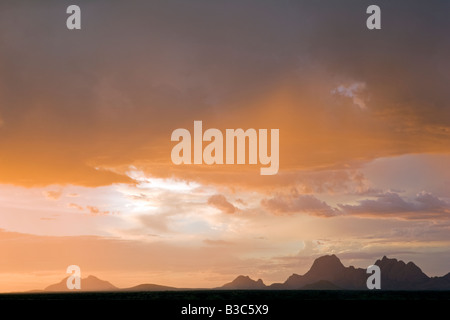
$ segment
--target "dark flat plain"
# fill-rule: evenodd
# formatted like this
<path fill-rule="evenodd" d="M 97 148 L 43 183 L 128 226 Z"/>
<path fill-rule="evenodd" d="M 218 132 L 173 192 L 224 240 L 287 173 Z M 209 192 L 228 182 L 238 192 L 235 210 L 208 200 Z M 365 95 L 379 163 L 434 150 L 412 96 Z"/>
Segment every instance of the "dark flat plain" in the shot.
<path fill-rule="evenodd" d="M 81 292 L 59 293 L 8 293 L 0 294 L 0 300 L 136 300 L 159 301 L 185 301 L 208 302 L 219 302 L 238 301 L 250 303 L 251 301 L 268 302 L 299 301 L 356 300 L 394 300 L 398 301 L 405 300 L 409 301 L 413 300 L 417 301 L 430 300 L 450 300 L 450 291 L 347 291 L 291 290 L 276 291 L 272 290 L 194 290 L 190 291 L 169 291 L 147 292 Z"/>
<path fill-rule="evenodd" d="M 313 291 L 271 291 L 267 290 L 255 291 L 193 290 L 189 291 L 122 292 L 37 293 L 0 294 L 0 307 L 3 311 L 9 309 L 17 318 L 28 317 L 30 313 L 43 316 L 47 319 L 61 319 L 60 310 L 79 316 L 91 318 L 97 316 L 102 319 L 111 317 L 113 319 L 120 318 L 129 319 L 145 317 L 145 319 L 283 319 L 298 319 L 309 318 L 308 315 L 321 318 L 342 316 L 347 320 L 371 317 L 385 319 L 390 317 L 413 318 L 419 314 L 439 315 L 447 313 L 450 305 L 450 291 Z M 248 305 L 268 307 L 268 314 L 229 314 L 225 310 L 244 307 L 244 311 L 249 311 Z M 188 307 L 210 307 L 216 310 L 213 316 L 205 314 L 184 314 L 183 311 Z"/>

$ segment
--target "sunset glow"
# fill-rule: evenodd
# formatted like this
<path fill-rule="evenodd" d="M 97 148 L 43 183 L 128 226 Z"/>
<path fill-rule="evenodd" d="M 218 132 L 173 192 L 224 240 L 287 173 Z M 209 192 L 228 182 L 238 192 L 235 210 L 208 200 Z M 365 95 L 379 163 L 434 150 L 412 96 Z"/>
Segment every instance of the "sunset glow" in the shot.
<path fill-rule="evenodd" d="M 136 1 L 132 6 L 126 1 L 78 1 L 83 8 L 83 29 L 73 32 L 65 29 L 65 4 L 58 2 L 0 3 L 0 292 L 41 289 L 66 277 L 66 266 L 78 264 L 84 276 L 91 274 L 124 288 L 146 282 L 186 288 L 220 286 L 241 274 L 270 283 L 284 281 L 290 274 L 306 272 L 315 258 L 325 254 L 336 254 L 346 264 L 365 268 L 384 255 L 415 262 L 430 276 L 441 276 L 450 271 L 450 63 L 449 18 L 422 2 L 414 13 L 388 1 L 380 1 L 396 14 L 383 17 L 384 28 L 373 33 L 365 28 L 365 3 L 352 2 L 345 6 L 312 1 L 220 2 L 171 0 L 162 2 Z M 279 168 L 273 175 L 260 175 L 260 157 L 257 164 L 174 164 L 170 154 L 177 142 L 171 140 L 171 133 L 179 127 L 194 131 L 194 121 L 202 121 L 204 129 L 216 128 L 225 134 L 227 129 L 279 129 Z"/>

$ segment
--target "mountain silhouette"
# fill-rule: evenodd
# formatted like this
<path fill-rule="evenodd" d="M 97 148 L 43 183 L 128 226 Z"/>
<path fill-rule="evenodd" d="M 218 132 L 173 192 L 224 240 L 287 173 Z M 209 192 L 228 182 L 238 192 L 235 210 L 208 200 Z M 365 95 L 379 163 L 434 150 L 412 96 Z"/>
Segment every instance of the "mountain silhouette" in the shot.
<path fill-rule="evenodd" d="M 336 255 L 328 255 L 317 258 L 308 272 L 303 275 L 293 274 L 283 283 L 276 283 L 271 285 L 270 288 L 284 290 L 282 289 L 299 290 L 304 289 L 304 287 L 322 281 L 328 282 L 342 289 L 359 290 L 367 289 L 366 286 L 367 275 L 365 269 L 344 266 Z"/>
<path fill-rule="evenodd" d="M 382 288 L 388 290 L 407 290 L 422 289 L 428 286 L 431 288 L 433 287 L 429 277 L 418 267 L 413 263 L 409 261 L 406 265 L 403 261 L 399 261 L 396 259 L 390 259 L 385 256 L 380 260 L 378 260 L 374 263 L 379 266 L 381 271 L 381 278 Z"/>
<path fill-rule="evenodd" d="M 309 270 L 304 275 L 292 274 L 284 283 L 274 283 L 267 287 L 261 279 L 254 280 L 247 276 L 240 275 L 232 281 L 214 289 L 219 290 L 368 290 L 366 284 L 367 279 L 370 275 L 366 273 L 366 269 L 344 266 L 336 255 L 326 255 L 316 259 Z M 375 265 L 379 266 L 381 273 L 381 290 L 450 290 L 450 272 L 441 277 L 429 277 L 416 265 L 412 262 L 406 263 L 402 261 L 384 256 L 383 258 L 376 261 Z M 108 282 L 91 275 L 81 280 L 81 291 L 165 291 L 188 290 L 209 290 L 207 289 L 184 289 L 154 284 L 142 284 L 127 288 L 118 288 Z M 56 292 L 79 291 L 67 289 L 66 285 L 67 277 L 60 282 L 46 287 L 44 291 Z"/>
<path fill-rule="evenodd" d="M 237 290 L 259 290 L 268 288 L 266 286 L 260 278 L 256 281 L 247 276 L 241 276 L 243 275 L 239 276 L 231 282 L 226 284 L 221 287 L 216 289 Z"/>
<path fill-rule="evenodd" d="M 171 291 L 180 290 L 177 288 L 168 286 L 164 286 L 155 284 L 142 284 L 128 288 L 121 289 L 121 290 L 126 291 Z"/>
<path fill-rule="evenodd" d="M 424 285 L 424 289 L 441 290 L 450 290 L 450 273 L 449 273 L 442 277 L 434 277 L 430 278 L 430 282 L 429 282 Z"/>
<path fill-rule="evenodd" d="M 303 275 L 293 274 L 283 283 L 275 283 L 269 286 L 269 289 L 288 290 L 322 289 L 326 284 L 331 288 L 335 287 L 345 290 L 367 290 L 366 281 L 369 276 L 366 272 L 366 269 L 358 268 L 354 268 L 353 266 L 345 267 L 336 255 L 328 255 L 317 258 L 308 272 Z M 406 263 L 400 260 L 387 258 L 385 255 L 381 260 L 377 260 L 374 264 L 380 267 L 381 277 L 381 290 L 450 290 L 450 272 L 442 277 L 429 277 L 416 265 L 412 262 Z"/>
<path fill-rule="evenodd" d="M 67 288 L 66 282 L 68 277 L 64 278 L 61 282 L 49 286 L 44 289 L 44 291 L 56 292 L 77 291 L 114 291 L 119 289 L 107 281 L 102 280 L 94 276 L 90 275 L 87 277 L 81 279 L 81 290 L 71 290 Z"/>

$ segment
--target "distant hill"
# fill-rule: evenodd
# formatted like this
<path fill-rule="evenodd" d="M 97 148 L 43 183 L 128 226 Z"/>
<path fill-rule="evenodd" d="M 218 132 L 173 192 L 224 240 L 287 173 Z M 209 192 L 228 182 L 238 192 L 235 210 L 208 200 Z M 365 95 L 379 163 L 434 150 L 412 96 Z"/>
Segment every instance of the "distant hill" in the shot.
<path fill-rule="evenodd" d="M 449 273 L 442 277 L 432 277 L 428 283 L 424 284 L 424 289 L 441 290 L 450 290 L 450 273 Z"/>
<path fill-rule="evenodd" d="M 68 277 L 64 278 L 61 282 L 49 286 L 44 289 L 44 291 L 51 292 L 57 292 L 80 291 L 113 291 L 120 290 L 115 286 L 110 283 L 110 282 L 102 280 L 94 276 L 90 275 L 90 276 L 81 279 L 81 290 L 68 290 L 66 283 Z"/>
<path fill-rule="evenodd" d="M 177 288 L 168 286 L 164 286 L 155 284 L 142 284 L 128 288 L 120 289 L 123 291 L 167 291 L 171 291 L 180 290 Z"/>
<path fill-rule="evenodd" d="M 216 289 L 237 290 L 259 290 L 268 288 L 266 286 L 260 278 L 256 281 L 247 276 L 241 276 L 243 275 L 239 276 L 231 282 L 226 284 L 221 287 L 220 287 Z"/>

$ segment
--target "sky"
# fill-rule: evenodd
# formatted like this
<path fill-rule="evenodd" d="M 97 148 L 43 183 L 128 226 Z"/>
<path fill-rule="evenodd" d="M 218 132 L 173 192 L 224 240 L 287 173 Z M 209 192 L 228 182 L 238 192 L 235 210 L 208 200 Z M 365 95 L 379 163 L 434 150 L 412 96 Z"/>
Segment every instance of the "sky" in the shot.
<path fill-rule="evenodd" d="M 271 0 L 208 1 L 204 0 L 126 1 L 1 1 L 0 17 L 0 292 L 41 289 L 66 277 L 67 265 L 80 265 L 82 277 L 92 274 L 122 288 L 148 282 L 179 287 L 217 287 L 241 274 L 270 283 L 283 281 L 293 273 L 305 273 L 316 257 L 335 253 L 345 264 L 365 268 L 384 256 L 415 262 L 428 276 L 442 276 L 450 271 L 450 78 L 449 1 L 317 1 Z M 193 132 L 195 120 L 202 121 L 204 129 L 279 129 L 279 172 L 274 175 L 260 175 L 260 165 L 175 165 L 171 159 L 171 133 L 179 127 Z M 381 30 L 366 29 L 366 8 L 373 3 L 381 6 Z M 81 7 L 81 30 L 66 29 L 66 8 L 73 3 Z"/>

